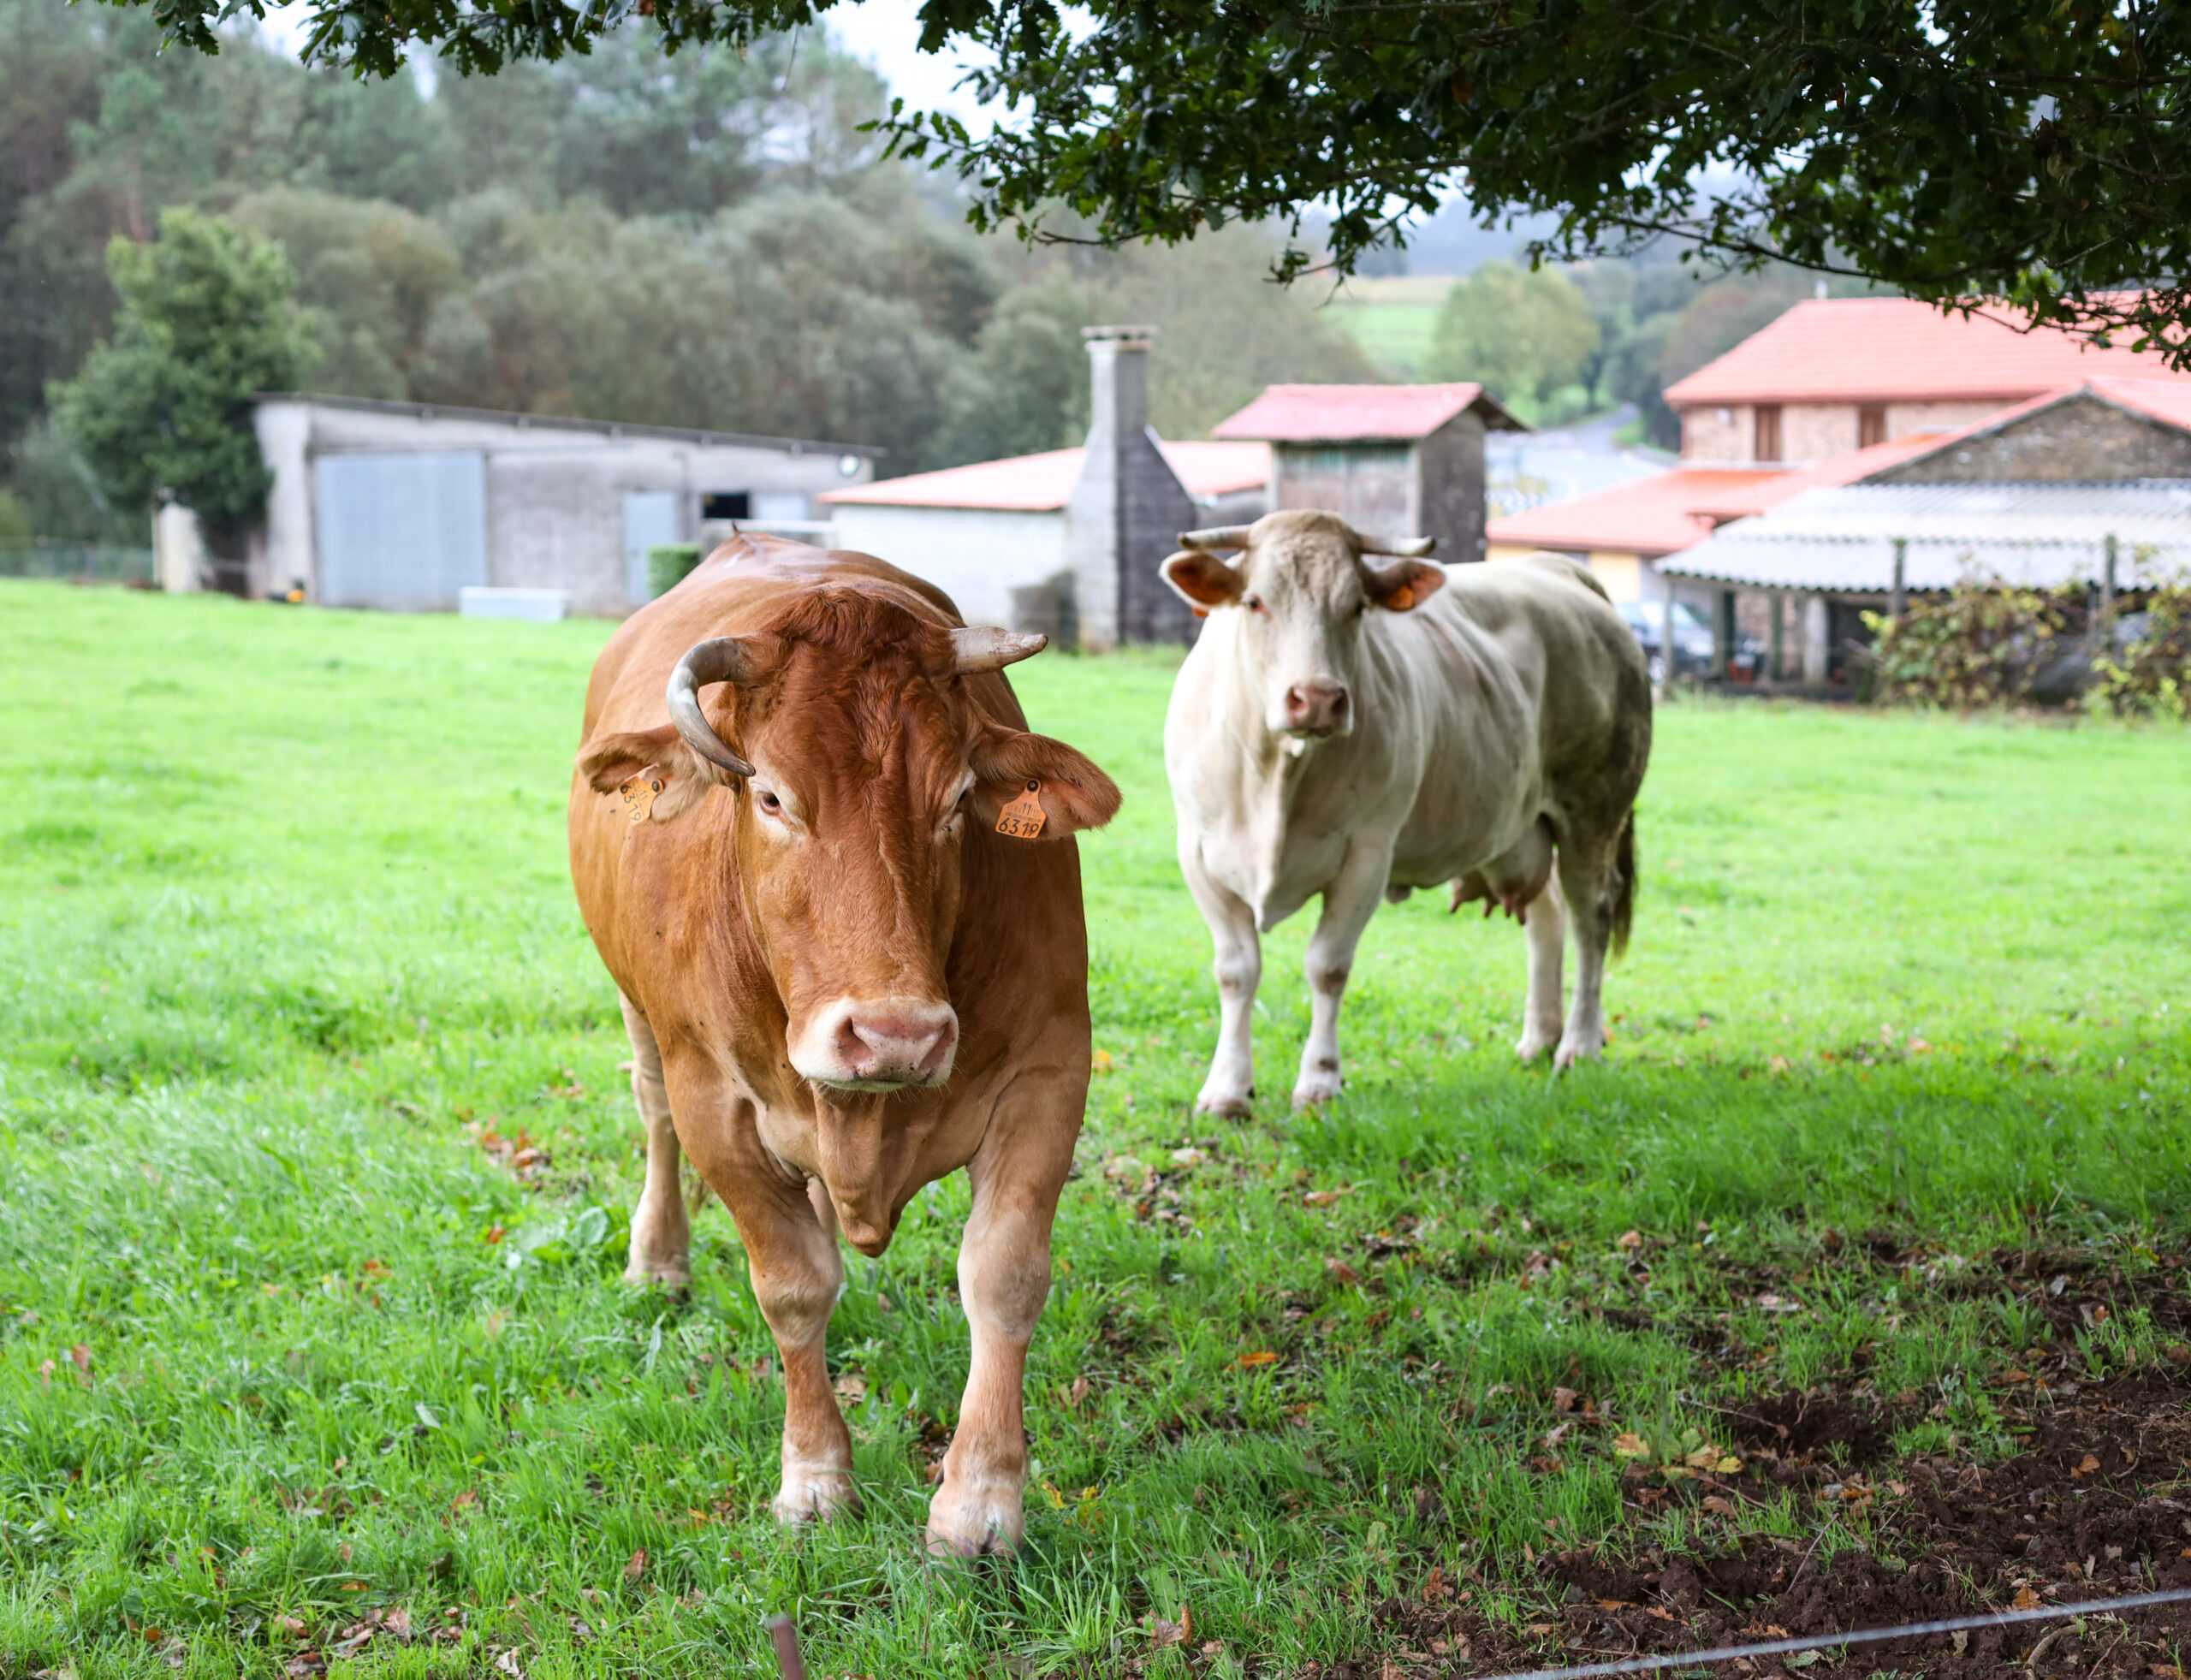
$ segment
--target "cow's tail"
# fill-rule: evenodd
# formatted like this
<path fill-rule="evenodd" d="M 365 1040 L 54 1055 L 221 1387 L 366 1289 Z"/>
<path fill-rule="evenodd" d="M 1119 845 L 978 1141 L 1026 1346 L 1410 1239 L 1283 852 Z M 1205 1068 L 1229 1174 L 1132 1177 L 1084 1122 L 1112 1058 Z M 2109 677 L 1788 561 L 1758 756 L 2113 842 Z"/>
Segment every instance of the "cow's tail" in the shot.
<path fill-rule="evenodd" d="M 1617 844 L 1615 865 L 1618 880 L 1617 893 L 1612 908 L 1611 944 L 1613 955 L 1624 955 L 1629 942 L 1637 881 L 1636 853 L 1635 813 L 1632 805 L 1624 817 Z"/>

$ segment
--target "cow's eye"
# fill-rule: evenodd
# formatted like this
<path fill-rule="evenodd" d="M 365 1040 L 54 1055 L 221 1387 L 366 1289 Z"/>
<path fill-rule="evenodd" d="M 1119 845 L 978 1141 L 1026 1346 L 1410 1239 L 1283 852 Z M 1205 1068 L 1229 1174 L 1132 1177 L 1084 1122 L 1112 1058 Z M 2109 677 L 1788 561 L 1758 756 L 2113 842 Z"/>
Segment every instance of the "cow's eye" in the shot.
<path fill-rule="evenodd" d="M 758 801 L 763 810 L 771 815 L 781 815 L 781 804 L 778 796 L 769 790 L 763 789 L 758 793 Z"/>
<path fill-rule="evenodd" d="M 1263 604 L 1258 596 L 1250 595 L 1244 597 L 1243 604 L 1250 612 L 1261 612 L 1263 608 Z"/>

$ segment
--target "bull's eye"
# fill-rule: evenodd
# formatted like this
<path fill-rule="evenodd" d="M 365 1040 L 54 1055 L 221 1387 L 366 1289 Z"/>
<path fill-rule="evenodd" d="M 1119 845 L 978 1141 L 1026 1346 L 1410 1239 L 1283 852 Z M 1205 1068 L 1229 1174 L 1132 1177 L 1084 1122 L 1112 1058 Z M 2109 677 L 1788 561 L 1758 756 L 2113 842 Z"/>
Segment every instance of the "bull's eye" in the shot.
<path fill-rule="evenodd" d="M 1244 597 L 1243 603 L 1247 609 L 1252 612 L 1260 612 L 1263 610 L 1263 604 L 1259 597 L 1252 594 Z"/>
<path fill-rule="evenodd" d="M 762 809 L 771 816 L 781 815 L 782 807 L 778 796 L 769 790 L 763 789 L 758 792 L 758 800 Z"/>

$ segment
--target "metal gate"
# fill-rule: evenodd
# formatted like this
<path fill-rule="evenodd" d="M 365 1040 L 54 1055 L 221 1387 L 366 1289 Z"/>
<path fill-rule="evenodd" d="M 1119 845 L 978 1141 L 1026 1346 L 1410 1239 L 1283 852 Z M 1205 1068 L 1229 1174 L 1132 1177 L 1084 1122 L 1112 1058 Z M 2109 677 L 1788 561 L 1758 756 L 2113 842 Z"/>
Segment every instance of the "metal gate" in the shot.
<path fill-rule="evenodd" d="M 318 600 L 324 605 L 404 611 L 455 610 L 461 587 L 486 584 L 484 454 L 477 451 L 336 454 L 320 457 L 314 465 L 315 534 L 318 567 Z"/>

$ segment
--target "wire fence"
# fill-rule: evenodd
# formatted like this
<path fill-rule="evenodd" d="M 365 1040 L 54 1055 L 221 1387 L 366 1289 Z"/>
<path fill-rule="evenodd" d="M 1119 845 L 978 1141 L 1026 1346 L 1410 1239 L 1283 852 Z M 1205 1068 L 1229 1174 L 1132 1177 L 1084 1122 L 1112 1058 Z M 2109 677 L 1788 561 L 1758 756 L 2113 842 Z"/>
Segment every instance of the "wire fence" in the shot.
<path fill-rule="evenodd" d="M 29 544 L 0 545 L 0 578 L 64 580 L 87 584 L 151 586 L 156 575 L 153 550 L 88 543 L 40 541 Z"/>

